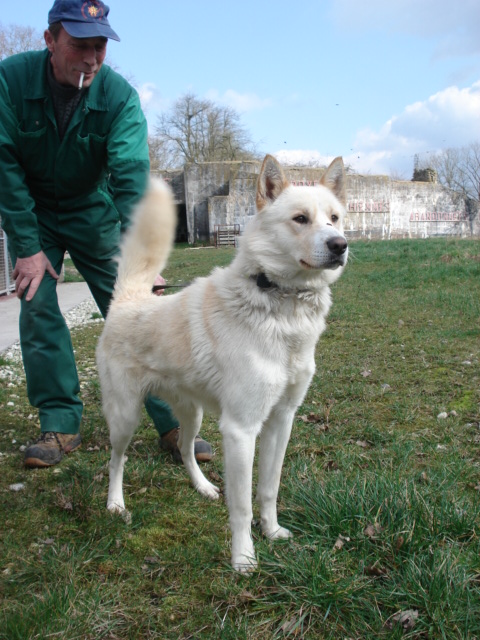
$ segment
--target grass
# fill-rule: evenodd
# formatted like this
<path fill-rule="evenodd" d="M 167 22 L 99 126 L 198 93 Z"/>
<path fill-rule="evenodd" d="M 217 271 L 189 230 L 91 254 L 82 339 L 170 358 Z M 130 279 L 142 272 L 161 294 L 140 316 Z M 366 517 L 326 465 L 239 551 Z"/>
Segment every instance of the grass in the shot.
<path fill-rule="evenodd" d="M 229 567 L 229 530 L 225 503 L 208 503 L 193 491 L 183 469 L 158 450 L 157 438 L 146 417 L 129 448 L 125 479 L 128 504 L 133 516 L 130 526 L 106 512 L 108 437 L 102 415 L 93 351 L 101 326 L 94 324 L 73 331 L 84 401 L 83 448 L 52 470 L 23 470 L 19 446 L 37 436 L 37 417 L 29 406 L 21 367 L 3 356 L 0 362 L 1 452 L 0 638 L 132 639 L 137 638 L 185 639 L 370 638 L 480 639 L 480 244 L 473 240 L 428 240 L 352 243 L 350 264 L 334 289 L 328 328 L 317 346 L 317 374 L 296 420 L 285 463 L 279 502 L 280 521 L 296 534 L 291 541 L 270 542 L 261 536 L 256 523 L 253 528 L 260 569 L 247 578 L 235 574 Z M 175 249 L 166 276 L 171 283 L 184 282 L 232 259 L 232 250 L 196 250 L 181 248 Z M 218 453 L 204 471 L 222 485 L 223 470 L 220 440 L 214 418 L 207 418 L 202 432 Z M 9 488 L 14 484 L 25 485 L 19 492 Z M 404 626 L 396 621 L 402 611 Z"/>

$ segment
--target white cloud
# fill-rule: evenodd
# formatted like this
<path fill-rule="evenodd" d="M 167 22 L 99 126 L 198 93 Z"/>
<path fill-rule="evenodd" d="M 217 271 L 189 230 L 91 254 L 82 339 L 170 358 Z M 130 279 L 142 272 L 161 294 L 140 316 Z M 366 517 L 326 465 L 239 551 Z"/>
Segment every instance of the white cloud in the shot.
<path fill-rule="evenodd" d="M 332 10 L 333 19 L 341 27 L 358 30 L 382 31 L 411 34 L 423 38 L 434 38 L 438 40 L 436 51 L 437 56 L 448 56 L 480 54 L 480 40 L 478 36 L 480 23 L 480 2 L 476 0 L 463 0 L 456 2 L 449 0 L 391 0 L 387 3 L 383 0 L 370 0 L 361 4 L 356 0 L 334 0 Z"/>
<path fill-rule="evenodd" d="M 210 90 L 205 97 L 214 102 L 219 102 L 241 113 L 261 110 L 269 107 L 272 105 L 272 101 L 267 98 L 262 98 L 253 93 L 242 94 L 230 89 L 221 94 L 216 90 Z"/>
<path fill-rule="evenodd" d="M 452 86 L 431 96 L 427 100 L 408 105 L 400 115 L 392 117 L 378 132 L 367 129 L 358 132 L 354 145 L 355 153 L 345 159 L 349 163 L 358 171 L 371 173 L 412 172 L 414 154 L 425 154 L 449 147 L 460 147 L 480 139 L 480 81 L 465 89 Z"/>
<path fill-rule="evenodd" d="M 273 154 L 281 164 L 288 165 L 305 165 L 315 167 L 327 166 L 334 158 L 333 156 L 326 156 L 315 150 L 288 150 L 284 149 Z"/>
<path fill-rule="evenodd" d="M 162 97 L 160 91 L 155 84 L 156 83 L 148 82 L 143 84 L 137 89 L 139 94 L 141 105 L 147 119 L 149 131 L 153 134 L 157 123 L 157 119 L 160 113 L 169 109 L 172 103 L 172 101 Z"/>
<path fill-rule="evenodd" d="M 138 90 L 142 107 L 144 111 L 154 110 L 159 111 L 169 107 L 169 101 L 163 98 L 157 86 L 151 82 L 147 82 L 140 86 Z"/>

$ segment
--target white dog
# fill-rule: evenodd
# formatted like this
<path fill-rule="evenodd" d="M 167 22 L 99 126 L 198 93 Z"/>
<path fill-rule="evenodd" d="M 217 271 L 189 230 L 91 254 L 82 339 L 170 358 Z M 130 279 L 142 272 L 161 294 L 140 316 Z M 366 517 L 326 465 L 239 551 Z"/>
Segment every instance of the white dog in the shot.
<path fill-rule="evenodd" d="M 122 484 L 125 451 L 139 422 L 142 402 L 147 394 L 157 395 L 169 403 L 180 424 L 179 446 L 186 469 L 196 490 L 212 500 L 219 497 L 218 489 L 204 477 L 194 457 L 194 439 L 201 427 L 203 410 L 218 412 L 223 440 L 226 492 L 232 535 L 232 566 L 244 572 L 257 566 L 251 534 L 252 508 L 252 471 L 256 437 L 260 434 L 258 497 L 262 532 L 271 539 L 290 537 L 290 532 L 278 524 L 276 503 L 284 457 L 296 409 L 305 396 L 315 369 L 314 350 L 331 303 L 329 285 L 339 277 L 347 260 L 348 250 L 342 225 L 345 209 L 345 173 L 341 157 L 334 160 L 317 187 L 296 187 L 289 184 L 279 163 L 271 156 L 265 156 L 256 193 L 257 214 L 248 225 L 232 264 L 224 269 L 217 268 L 207 278 L 199 278 L 179 293 L 159 298 L 151 294 L 152 282 L 165 266 L 174 236 L 176 219 L 170 189 L 156 180 L 139 206 L 122 248 L 117 284 L 97 353 L 104 412 L 109 426 L 112 448 L 108 510 L 125 512 Z"/>

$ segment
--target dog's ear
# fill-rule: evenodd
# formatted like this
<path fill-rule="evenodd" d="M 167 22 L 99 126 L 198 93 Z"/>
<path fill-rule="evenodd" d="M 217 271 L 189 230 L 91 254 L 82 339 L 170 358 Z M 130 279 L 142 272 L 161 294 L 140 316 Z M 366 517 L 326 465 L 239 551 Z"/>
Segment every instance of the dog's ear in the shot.
<path fill-rule="evenodd" d="M 322 184 L 331 190 L 340 202 L 345 206 L 346 204 L 346 180 L 343 159 L 340 157 L 336 157 L 332 162 L 325 172 L 320 182 Z"/>
<path fill-rule="evenodd" d="M 273 202 L 289 184 L 281 166 L 275 158 L 270 155 L 266 155 L 262 165 L 257 185 L 256 204 L 259 212 L 269 203 Z"/>

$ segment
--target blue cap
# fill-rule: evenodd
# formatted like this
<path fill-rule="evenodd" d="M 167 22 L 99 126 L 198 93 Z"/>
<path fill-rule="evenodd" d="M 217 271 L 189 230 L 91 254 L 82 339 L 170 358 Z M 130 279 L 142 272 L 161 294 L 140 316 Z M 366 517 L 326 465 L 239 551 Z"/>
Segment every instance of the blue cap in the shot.
<path fill-rule="evenodd" d="M 100 0 L 56 0 L 48 15 L 48 24 L 61 23 L 68 34 L 76 38 L 84 38 L 103 37 L 115 40 L 120 41 L 119 37 L 112 29 L 107 18 L 109 11 L 109 7 Z"/>

